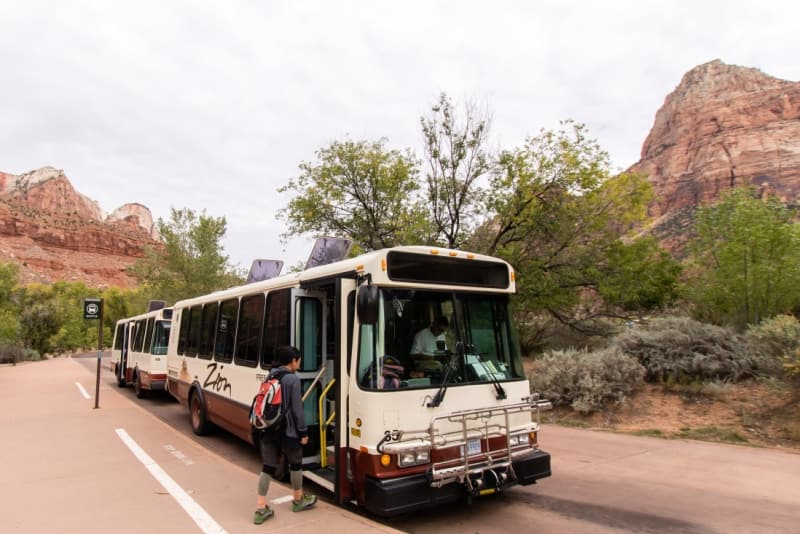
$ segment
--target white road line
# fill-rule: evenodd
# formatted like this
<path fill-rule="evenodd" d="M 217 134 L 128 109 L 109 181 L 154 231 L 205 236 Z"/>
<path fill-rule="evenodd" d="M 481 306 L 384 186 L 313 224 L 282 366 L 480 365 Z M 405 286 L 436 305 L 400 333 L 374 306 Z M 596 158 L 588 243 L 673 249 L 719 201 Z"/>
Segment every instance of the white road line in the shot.
<path fill-rule="evenodd" d="M 148 470 L 151 474 L 169 493 L 187 513 L 190 517 L 200 528 L 205 533 L 226 534 L 225 530 L 195 501 L 130 437 L 124 429 L 120 428 L 115 430 L 122 441 Z"/>
<path fill-rule="evenodd" d="M 91 396 L 89 395 L 85 389 L 79 382 L 75 382 L 75 384 L 84 398 L 89 399 L 91 399 Z"/>
<path fill-rule="evenodd" d="M 287 495 L 280 497 L 273 500 L 271 502 L 276 505 L 282 504 L 293 500 L 293 495 Z"/>

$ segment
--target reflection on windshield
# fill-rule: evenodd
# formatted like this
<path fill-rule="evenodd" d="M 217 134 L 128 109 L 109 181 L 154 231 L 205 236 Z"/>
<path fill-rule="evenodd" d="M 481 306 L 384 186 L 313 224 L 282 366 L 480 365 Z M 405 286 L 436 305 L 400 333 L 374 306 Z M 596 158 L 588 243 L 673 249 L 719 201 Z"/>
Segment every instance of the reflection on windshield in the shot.
<path fill-rule="evenodd" d="M 167 321 L 158 321 L 155 327 L 155 331 L 153 337 L 153 343 L 151 353 L 155 355 L 163 355 L 167 354 L 167 349 L 170 333 L 171 323 Z"/>
<path fill-rule="evenodd" d="M 509 317 L 507 295 L 489 295 L 446 292 L 382 289 L 378 323 L 374 325 L 363 325 L 359 333 L 358 377 L 360 386 L 369 389 L 391 389 L 438 387 L 446 376 L 449 385 L 491 382 L 523 378 L 517 341 Z"/>

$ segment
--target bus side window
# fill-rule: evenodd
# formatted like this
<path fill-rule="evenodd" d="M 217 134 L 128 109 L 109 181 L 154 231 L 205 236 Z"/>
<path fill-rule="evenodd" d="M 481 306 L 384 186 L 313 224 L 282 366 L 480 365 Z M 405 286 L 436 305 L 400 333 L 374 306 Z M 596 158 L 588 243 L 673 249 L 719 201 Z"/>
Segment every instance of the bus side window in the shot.
<path fill-rule="evenodd" d="M 263 322 L 264 306 L 265 302 L 264 295 L 260 294 L 246 296 L 241 299 L 240 310 L 237 332 L 235 359 L 236 364 L 251 366 L 256 367 L 259 357 L 259 344 Z"/>
<path fill-rule="evenodd" d="M 185 308 L 180 310 L 178 316 L 180 323 L 177 353 L 181 355 L 185 354 L 186 350 L 186 344 L 188 335 L 190 318 L 190 308 Z"/>
<path fill-rule="evenodd" d="M 142 352 L 144 343 L 145 335 L 145 328 L 146 322 L 143 320 L 137 320 L 136 325 L 135 336 L 132 350 L 135 352 Z"/>
<path fill-rule="evenodd" d="M 198 351 L 199 358 L 210 359 L 212 356 L 213 346 L 216 330 L 216 325 L 219 307 L 218 302 L 204 304 L 200 330 L 200 337 Z"/>
<path fill-rule="evenodd" d="M 186 343 L 186 356 L 196 356 L 198 347 L 200 334 L 200 327 L 202 311 L 202 305 L 191 307 L 189 330 Z"/>
<path fill-rule="evenodd" d="M 153 354 L 153 347 L 155 340 L 155 334 L 154 329 L 155 321 L 154 317 L 147 318 L 147 323 L 146 330 L 147 334 L 146 345 L 143 349 L 143 351 L 148 353 Z"/>
<path fill-rule="evenodd" d="M 266 312 L 264 318 L 264 332 L 260 355 L 261 367 L 268 370 L 273 367 L 275 349 L 279 346 L 290 345 L 290 289 L 270 292 L 267 297 Z"/>
<path fill-rule="evenodd" d="M 228 362 L 232 361 L 234 349 L 234 344 L 238 314 L 238 299 L 234 298 L 221 303 L 220 308 L 216 331 L 216 345 L 214 353 L 214 357 L 215 361 Z"/>

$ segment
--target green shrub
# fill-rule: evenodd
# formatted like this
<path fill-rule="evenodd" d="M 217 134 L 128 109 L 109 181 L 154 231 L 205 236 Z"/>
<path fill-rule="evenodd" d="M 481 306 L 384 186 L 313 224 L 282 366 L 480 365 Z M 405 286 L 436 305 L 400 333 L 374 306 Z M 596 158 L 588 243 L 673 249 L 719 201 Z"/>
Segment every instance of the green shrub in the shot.
<path fill-rule="evenodd" d="M 800 347 L 800 322 L 792 315 L 777 315 L 759 324 L 749 327 L 746 334 L 748 340 L 753 348 L 767 358 L 779 359 L 785 364 L 789 364 L 789 370 L 793 361 L 797 362 L 797 352 Z"/>
<path fill-rule="evenodd" d="M 24 348 L 23 346 L 17 343 L 4 342 L 0 342 L 0 363 L 15 363 L 28 360 L 33 361 L 43 359 L 39 352 L 29 349 Z"/>
<path fill-rule="evenodd" d="M 654 320 L 644 326 L 628 330 L 615 337 L 612 343 L 637 360 L 646 368 L 648 381 L 688 383 L 695 381 L 718 380 L 736 381 L 760 374 L 774 373 L 775 363 L 752 349 L 746 339 L 731 329 L 704 323 L 681 317 L 669 317 Z"/>
<path fill-rule="evenodd" d="M 617 347 L 611 347 L 591 352 L 583 350 L 569 349 L 561 351 L 550 351 L 537 361 L 530 375 L 532 389 L 540 393 L 555 405 L 569 405 L 574 409 L 583 413 L 587 413 L 601 409 L 607 401 L 621 402 L 641 384 L 646 370 L 634 359 L 624 353 Z"/>

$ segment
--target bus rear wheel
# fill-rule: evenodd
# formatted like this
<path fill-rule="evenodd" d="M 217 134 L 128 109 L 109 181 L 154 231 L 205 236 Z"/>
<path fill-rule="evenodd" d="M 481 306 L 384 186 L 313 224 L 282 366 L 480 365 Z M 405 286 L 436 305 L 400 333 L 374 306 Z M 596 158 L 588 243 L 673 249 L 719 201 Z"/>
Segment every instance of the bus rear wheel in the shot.
<path fill-rule="evenodd" d="M 134 390 L 137 398 L 141 399 L 145 397 L 148 392 L 142 387 L 140 375 L 139 376 L 138 372 L 134 378 Z"/>
<path fill-rule="evenodd" d="M 189 403 L 191 424 L 193 432 L 197 435 L 203 435 L 207 433 L 209 426 L 206 416 L 205 407 L 201 398 L 197 392 L 192 392 Z"/>

